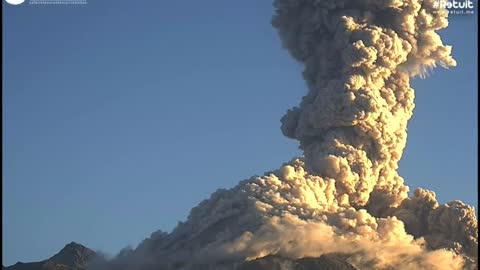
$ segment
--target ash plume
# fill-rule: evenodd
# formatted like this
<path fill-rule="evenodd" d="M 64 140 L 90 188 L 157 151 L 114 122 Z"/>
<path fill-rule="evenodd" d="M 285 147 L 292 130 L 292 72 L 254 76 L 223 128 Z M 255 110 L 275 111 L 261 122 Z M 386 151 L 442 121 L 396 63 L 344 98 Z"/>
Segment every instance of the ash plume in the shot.
<path fill-rule="evenodd" d="M 283 45 L 296 60 L 304 64 L 303 76 L 309 89 L 298 106 L 289 110 L 281 120 L 281 130 L 285 136 L 298 140 L 304 155 L 283 165 L 277 170 L 245 180 L 230 190 L 219 190 L 192 210 L 187 220 L 176 227 L 171 233 L 157 232 L 134 249 L 126 250 L 109 262 L 92 265 L 92 269 L 240 269 L 241 263 L 274 255 L 294 259 L 317 257 L 332 253 L 342 253 L 348 262 L 359 269 L 473 269 L 477 267 L 478 236 L 477 219 L 473 208 L 459 201 L 439 205 L 432 190 L 416 189 L 412 197 L 408 197 L 409 188 L 397 171 L 407 137 L 407 123 L 414 109 L 414 92 L 409 83 L 411 77 L 423 76 L 438 65 L 446 68 L 457 65 L 451 54 L 451 47 L 445 46 L 436 31 L 448 27 L 447 11 L 434 8 L 432 0 L 274 0 L 276 12 L 271 23 L 279 32 Z"/>

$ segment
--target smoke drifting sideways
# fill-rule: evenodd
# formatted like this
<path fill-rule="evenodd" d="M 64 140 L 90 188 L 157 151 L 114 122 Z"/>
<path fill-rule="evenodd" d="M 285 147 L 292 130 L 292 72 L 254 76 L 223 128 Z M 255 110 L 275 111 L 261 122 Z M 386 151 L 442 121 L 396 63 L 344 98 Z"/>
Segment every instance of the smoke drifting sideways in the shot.
<path fill-rule="evenodd" d="M 408 83 L 411 77 L 424 75 L 437 65 L 447 68 L 457 64 L 451 56 L 451 47 L 445 46 L 436 31 L 448 26 L 447 11 L 433 8 L 433 0 L 274 0 L 276 12 L 271 23 L 278 31 L 284 46 L 294 58 L 305 65 L 303 75 L 309 90 L 298 106 L 291 109 L 281 120 L 283 135 L 298 140 L 305 155 L 284 164 L 277 170 L 242 181 L 233 189 L 219 190 L 192 210 L 187 220 L 176 227 L 171 233 L 157 232 L 134 249 L 125 250 L 108 262 L 92 264 L 91 269 L 234 269 L 240 262 L 275 255 L 291 258 L 315 257 L 331 253 L 342 253 L 353 266 L 362 269 L 477 269 L 478 227 L 474 208 L 457 200 L 440 206 L 434 192 L 422 189 L 415 190 L 412 197 L 408 197 L 409 189 L 396 171 L 407 139 L 406 127 L 414 109 L 414 92 Z"/>

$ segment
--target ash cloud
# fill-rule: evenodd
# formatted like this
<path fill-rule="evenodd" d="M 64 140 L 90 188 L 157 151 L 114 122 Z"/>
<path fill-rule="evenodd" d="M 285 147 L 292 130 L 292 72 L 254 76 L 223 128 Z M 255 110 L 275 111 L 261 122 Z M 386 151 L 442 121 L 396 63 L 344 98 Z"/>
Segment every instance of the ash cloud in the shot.
<path fill-rule="evenodd" d="M 303 76 L 309 89 L 298 106 L 288 110 L 281 120 L 281 130 L 285 136 L 298 140 L 305 155 L 283 165 L 277 170 L 241 182 L 233 189 L 219 190 L 192 210 L 187 220 L 176 227 L 171 233 L 157 232 L 143 242 L 135 249 L 127 250 L 109 262 L 96 264 L 90 269 L 238 269 L 238 263 L 257 259 L 272 255 L 295 259 L 334 253 L 345 254 L 347 261 L 359 269 L 473 269 L 477 267 L 478 235 L 477 217 L 473 208 L 459 201 L 439 205 L 433 191 L 416 189 L 412 197 L 408 197 L 409 188 L 397 171 L 407 139 L 407 123 L 414 109 L 414 92 L 409 83 L 411 77 L 422 76 L 438 65 L 447 68 L 457 65 L 451 54 L 451 47 L 444 45 L 437 31 L 448 26 L 447 11 L 433 8 L 433 1 L 407 0 L 274 0 L 276 12 L 271 23 L 278 31 L 284 46 L 295 59 L 304 64 Z"/>

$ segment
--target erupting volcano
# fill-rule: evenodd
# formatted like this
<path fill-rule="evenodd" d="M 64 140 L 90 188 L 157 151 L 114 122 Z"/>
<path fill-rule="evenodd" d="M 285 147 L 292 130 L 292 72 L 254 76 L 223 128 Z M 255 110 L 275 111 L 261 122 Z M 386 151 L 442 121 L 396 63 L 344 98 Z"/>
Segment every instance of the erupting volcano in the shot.
<path fill-rule="evenodd" d="M 192 209 L 188 219 L 169 233 L 155 232 L 134 250 L 127 250 L 108 262 L 92 263 L 91 269 L 137 270 L 142 269 L 248 269 L 248 264 L 265 258 L 281 258 L 279 269 L 290 269 L 293 262 L 307 258 L 317 258 L 334 254 L 358 269 L 473 269 L 477 267 L 478 233 L 474 208 L 459 201 L 439 205 L 432 190 L 418 189 L 408 198 L 409 189 L 397 170 L 407 138 L 407 123 L 414 109 L 414 91 L 410 86 L 410 78 L 417 76 L 424 77 L 429 70 L 439 65 L 445 68 L 457 65 L 451 54 L 451 47 L 444 45 L 437 31 L 448 26 L 447 11 L 435 8 L 432 0 L 274 0 L 276 12 L 271 23 L 278 31 L 284 46 L 295 59 L 305 65 L 303 74 L 308 90 L 298 106 L 288 110 L 281 120 L 281 130 L 285 136 L 299 141 L 304 156 L 293 159 L 274 171 L 242 181 L 233 189 L 216 191 L 211 197 Z"/>

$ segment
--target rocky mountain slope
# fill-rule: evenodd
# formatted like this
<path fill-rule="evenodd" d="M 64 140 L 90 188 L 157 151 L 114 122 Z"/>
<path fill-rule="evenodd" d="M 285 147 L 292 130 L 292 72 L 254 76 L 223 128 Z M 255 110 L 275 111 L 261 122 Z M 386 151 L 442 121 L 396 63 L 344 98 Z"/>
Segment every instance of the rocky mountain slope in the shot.
<path fill-rule="evenodd" d="M 255 260 L 246 262 L 239 262 L 234 268 L 241 270 L 357 270 L 340 256 L 331 254 L 332 255 L 324 255 L 318 258 L 305 258 L 293 260 L 276 256 L 269 256 Z M 78 243 L 72 242 L 65 246 L 62 250 L 50 258 L 42 261 L 26 263 L 18 262 L 11 266 L 1 268 L 4 270 L 83 270 L 87 269 L 89 262 L 100 257 L 94 251 Z M 198 266 L 198 270 L 202 270 L 203 266 Z M 225 267 L 232 268 L 231 264 Z"/>
<path fill-rule="evenodd" d="M 88 263 L 98 256 L 94 251 L 80 244 L 73 242 L 71 242 L 56 254 L 50 258 L 42 261 L 36 262 L 31 262 L 27 263 L 19 262 L 11 266 L 3 267 L 3 269 L 8 270 L 82 270 L 87 268 Z"/>

